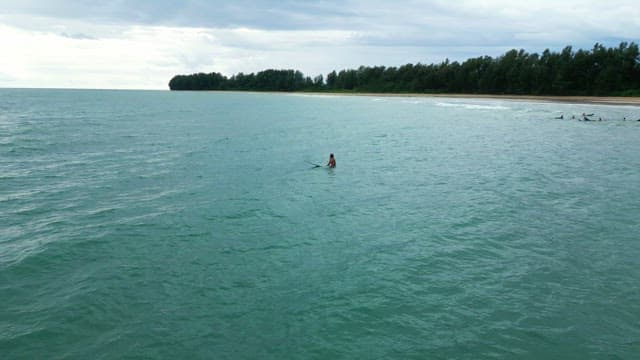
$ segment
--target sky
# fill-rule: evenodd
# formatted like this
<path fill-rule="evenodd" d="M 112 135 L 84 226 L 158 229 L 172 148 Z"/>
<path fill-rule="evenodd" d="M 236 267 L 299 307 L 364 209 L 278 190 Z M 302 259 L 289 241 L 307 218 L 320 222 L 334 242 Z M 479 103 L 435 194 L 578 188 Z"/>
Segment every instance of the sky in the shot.
<path fill-rule="evenodd" d="M 311 77 L 345 69 L 355 69 L 361 66 L 399 66 L 410 63 L 439 63 L 445 60 L 458 61 L 485 55 L 496 57 L 511 49 L 523 49 L 528 52 L 559 51 L 570 44 L 574 49 L 592 49 L 596 42 L 614 47 L 623 41 L 639 43 L 640 37 L 640 6 L 636 0 L 532 0 L 528 1 L 498 0 L 330 0 L 308 1 L 278 0 L 182 0 L 0 0 L 0 87 L 130 89 L 166 89 L 173 75 L 218 72 L 228 76 L 241 72 L 245 74 L 270 69 L 296 69 Z"/>

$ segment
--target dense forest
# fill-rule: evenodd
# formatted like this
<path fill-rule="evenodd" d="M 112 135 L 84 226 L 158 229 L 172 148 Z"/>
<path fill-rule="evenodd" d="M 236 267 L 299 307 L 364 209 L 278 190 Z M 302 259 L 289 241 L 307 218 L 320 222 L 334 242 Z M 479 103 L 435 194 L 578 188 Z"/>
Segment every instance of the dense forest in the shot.
<path fill-rule="evenodd" d="M 333 71 L 325 77 L 321 75 L 311 78 L 296 70 L 269 70 L 248 74 L 239 73 L 229 78 L 219 73 L 180 75 L 173 77 L 169 84 L 170 90 L 231 90 L 254 91 L 306 91 L 404 93 L 458 93 L 481 94 L 546 95 L 607 95 L 640 96 L 640 55 L 637 43 L 622 42 L 618 47 L 608 48 L 598 43 L 590 50 L 575 50 L 569 45 L 559 53 L 546 50 L 541 54 L 529 54 L 524 50 L 511 50 L 496 58 L 486 56 L 469 59 L 461 63 L 445 61 L 438 64 L 408 64 L 398 67 L 379 66 Z"/>

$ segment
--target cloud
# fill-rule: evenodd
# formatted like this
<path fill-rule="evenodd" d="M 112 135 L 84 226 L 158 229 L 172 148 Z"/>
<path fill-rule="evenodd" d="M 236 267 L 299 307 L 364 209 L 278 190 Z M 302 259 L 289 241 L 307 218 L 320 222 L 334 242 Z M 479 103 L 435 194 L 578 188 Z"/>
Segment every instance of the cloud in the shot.
<path fill-rule="evenodd" d="M 6 36 L 0 37 L 0 48 L 11 49 L 11 56 L 0 57 L 0 67 L 14 79 L 7 85 L 0 78 L 0 86 L 12 86 L 16 84 L 25 87 L 53 86 L 58 87 L 105 88 L 165 88 L 168 81 L 175 73 L 214 66 L 210 51 L 210 39 L 204 31 L 197 29 L 174 29 L 159 27 L 120 27 L 120 36 L 97 40 L 90 37 L 69 37 L 51 33 L 23 30 L 0 25 L 0 32 Z"/>
<path fill-rule="evenodd" d="M 270 68 L 296 68 L 310 76 L 362 65 L 398 66 L 403 64 L 440 62 L 446 58 L 457 60 L 486 55 L 497 56 L 512 48 L 523 48 L 530 52 L 539 52 L 547 48 L 558 50 L 569 44 L 577 48 L 591 48 L 596 41 L 610 46 L 640 38 L 640 9 L 634 0 L 619 0 L 607 2 L 588 0 L 517 2 L 502 0 L 401 0 L 393 2 L 380 0 L 259 1 L 153 0 L 99 2 L 60 0 L 0 0 L 0 45 L 4 50 L 0 63 L 4 76 L 0 78 L 0 86 L 35 86 L 137 88 L 165 88 L 172 75 L 197 72 L 220 72 L 229 75 L 239 72 L 254 72 Z"/>
<path fill-rule="evenodd" d="M 106 32 L 98 30 L 102 35 L 98 37 L 86 35 L 70 36 L 65 33 L 55 33 L 21 29 L 0 25 L 0 32 L 7 36 L 0 37 L 0 47 L 12 49 L 10 56 L 0 57 L 0 68 L 12 76 L 12 82 L 0 78 L 0 86 L 38 87 L 42 86 L 92 88 L 121 88 L 166 89 L 168 81 L 176 74 L 217 71 L 229 75 L 239 72 L 255 72 L 269 68 L 293 68 L 300 69 L 311 76 L 326 72 L 331 61 L 331 49 L 341 44 L 348 45 L 353 34 L 346 32 L 321 32 L 299 31 L 295 32 L 236 29 L 181 28 L 153 26 L 119 26 L 111 29 L 112 34 L 105 36 Z"/>
<path fill-rule="evenodd" d="M 158 26 L 228 28 L 245 27 L 273 30 L 312 29 L 324 28 L 337 20 L 344 25 L 348 19 L 358 15 L 348 10 L 343 1 L 303 1 L 285 0 L 281 1 L 263 0 L 210 1 L 206 0 L 150 0 L 128 1 L 107 1 L 103 2 L 91 1 L 52 0 L 45 1 L 36 0 L 0 0 L 0 13 L 11 15 L 27 15 L 72 20 L 82 20 L 102 23 L 107 22 L 123 25 L 153 25 Z"/>
<path fill-rule="evenodd" d="M 402 6 L 363 7 L 359 13 L 367 20 L 365 35 L 362 40 L 370 45 L 381 46 L 438 46 L 461 47 L 478 46 L 508 48 L 521 47 L 538 49 L 547 47 L 555 48 L 570 44 L 581 46 L 591 46 L 596 42 L 608 38 L 623 40 L 637 39 L 640 34 L 640 8 L 632 1 L 620 1 L 612 3 L 568 0 L 563 2 L 539 1 L 534 2 L 461 0 L 456 2 L 446 1 L 404 1 Z M 608 37 L 603 34 L 614 35 Z"/>
<path fill-rule="evenodd" d="M 63 33 L 60 33 L 60 36 L 69 38 L 73 39 L 82 40 L 97 40 L 95 37 L 88 35 L 80 33 L 69 34 L 65 32 L 61 32 Z"/>

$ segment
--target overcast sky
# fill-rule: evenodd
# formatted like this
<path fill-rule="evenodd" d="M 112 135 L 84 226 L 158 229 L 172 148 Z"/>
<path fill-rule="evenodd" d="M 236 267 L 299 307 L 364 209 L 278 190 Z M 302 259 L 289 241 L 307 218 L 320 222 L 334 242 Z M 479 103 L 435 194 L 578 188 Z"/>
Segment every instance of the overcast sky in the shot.
<path fill-rule="evenodd" d="M 622 41 L 640 41 L 640 6 L 637 0 L 532 0 L 528 1 L 486 0 L 349 0 L 345 1 L 239 0 L 136 0 L 0 0 L 0 87 L 120 88 L 141 89 L 167 89 L 172 75 L 199 72 L 219 72 L 228 76 L 240 72 L 249 73 L 269 69 L 296 69 L 312 77 L 332 71 L 367 65 L 398 66 L 409 63 L 438 63 L 446 59 L 462 61 L 468 58 L 486 55 L 497 56 L 513 48 L 539 53 L 547 48 L 556 52 L 567 45 L 590 50 L 596 42 L 615 47 Z"/>

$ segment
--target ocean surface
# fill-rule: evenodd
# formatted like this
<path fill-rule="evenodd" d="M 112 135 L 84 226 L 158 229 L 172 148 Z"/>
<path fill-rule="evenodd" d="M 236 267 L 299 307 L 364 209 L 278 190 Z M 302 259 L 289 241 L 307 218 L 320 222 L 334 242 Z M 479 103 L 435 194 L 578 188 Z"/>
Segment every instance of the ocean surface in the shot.
<path fill-rule="evenodd" d="M 0 89 L 0 358 L 11 359 L 640 359 L 640 134 L 640 107 L 450 98 L 364 97 L 200 92 Z M 337 168 L 315 167 L 326 163 L 330 152 L 336 154 Z M 591 122 L 577 121 L 581 113 L 593 113 Z"/>

